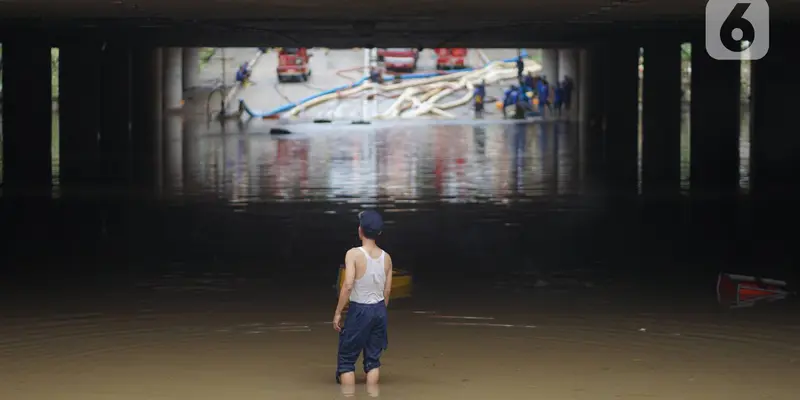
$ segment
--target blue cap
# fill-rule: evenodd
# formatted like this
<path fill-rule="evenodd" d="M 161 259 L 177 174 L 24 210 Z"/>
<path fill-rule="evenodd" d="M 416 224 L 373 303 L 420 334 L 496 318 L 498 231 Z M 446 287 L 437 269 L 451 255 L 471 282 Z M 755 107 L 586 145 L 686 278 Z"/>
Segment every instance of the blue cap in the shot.
<path fill-rule="evenodd" d="M 373 210 L 366 210 L 358 213 L 359 224 L 363 231 L 374 234 L 378 234 L 382 232 L 383 226 L 383 220 L 381 216 L 377 211 Z"/>

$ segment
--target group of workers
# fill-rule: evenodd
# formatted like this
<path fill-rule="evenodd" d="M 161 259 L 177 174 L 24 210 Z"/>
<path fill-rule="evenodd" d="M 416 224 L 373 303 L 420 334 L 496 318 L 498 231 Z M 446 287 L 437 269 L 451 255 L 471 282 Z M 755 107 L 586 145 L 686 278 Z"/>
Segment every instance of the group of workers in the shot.
<path fill-rule="evenodd" d="M 571 77 L 567 76 L 560 82 L 556 82 L 553 88 L 545 76 L 534 76 L 531 72 L 524 76 L 524 64 L 521 57 L 516 60 L 518 85 L 513 83 L 504 93 L 503 100 L 501 104 L 504 117 L 507 117 L 507 107 L 514 107 L 514 118 L 521 119 L 529 112 L 534 112 L 534 103 L 538 104 L 538 113 L 544 117 L 546 111 L 552 116 L 560 117 L 563 109 L 570 110 L 574 83 Z M 482 114 L 486 97 L 485 82 L 480 82 L 475 88 L 473 95 L 474 106 L 476 114 Z"/>

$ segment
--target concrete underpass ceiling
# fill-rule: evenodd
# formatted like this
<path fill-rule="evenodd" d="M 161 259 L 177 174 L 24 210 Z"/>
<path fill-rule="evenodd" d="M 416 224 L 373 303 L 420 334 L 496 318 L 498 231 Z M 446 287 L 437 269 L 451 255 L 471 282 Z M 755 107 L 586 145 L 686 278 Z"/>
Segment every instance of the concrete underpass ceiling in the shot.
<path fill-rule="evenodd" d="M 688 27 L 701 28 L 706 4 L 704 0 L 356 0 L 19 0 L 0 0 L 0 17 L 6 30 L 19 26 L 35 25 L 48 30 L 60 29 L 64 35 L 93 29 L 114 32 L 123 36 L 140 27 L 138 39 L 186 45 L 289 45 L 341 47 L 370 45 L 383 46 L 411 45 L 428 47 L 461 45 L 494 47 L 538 44 L 544 46 L 577 41 L 606 40 L 608 35 L 630 35 L 632 30 L 662 30 L 685 34 Z M 772 19 L 795 20 L 800 16 L 800 0 L 769 0 Z"/>

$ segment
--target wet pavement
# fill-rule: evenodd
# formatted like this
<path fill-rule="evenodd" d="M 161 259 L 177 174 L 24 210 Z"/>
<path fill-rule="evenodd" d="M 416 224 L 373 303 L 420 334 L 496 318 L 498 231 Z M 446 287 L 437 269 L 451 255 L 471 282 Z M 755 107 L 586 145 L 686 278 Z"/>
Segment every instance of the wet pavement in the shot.
<path fill-rule="evenodd" d="M 563 121 L 532 123 L 407 121 L 363 126 L 303 123 L 291 125 L 293 135 L 269 135 L 273 122 L 253 121 L 248 125 L 208 123 L 205 119 L 176 116 L 164 121 L 164 154 L 155 195 L 132 191 L 69 194 L 52 199 L 0 199 L 2 221 L 14 234 L 3 242 L 0 262 L 3 266 L 0 347 L 1 398 L 123 399 L 244 398 L 318 399 L 339 397 L 333 379 L 336 337 L 328 323 L 335 305 L 334 281 L 345 250 L 356 244 L 356 212 L 372 206 L 383 212 L 387 225 L 381 243 L 398 266 L 413 272 L 414 296 L 391 303 L 390 348 L 385 357 L 381 397 L 390 399 L 505 398 L 591 399 L 655 397 L 689 399 L 795 398 L 793 379 L 800 372 L 797 313 L 777 314 L 793 301 L 759 310 L 722 311 L 714 305 L 714 277 L 719 270 L 787 274 L 789 253 L 752 220 L 746 196 L 729 203 L 697 204 L 688 196 L 650 201 L 611 192 L 587 159 L 586 138 L 579 127 Z"/>

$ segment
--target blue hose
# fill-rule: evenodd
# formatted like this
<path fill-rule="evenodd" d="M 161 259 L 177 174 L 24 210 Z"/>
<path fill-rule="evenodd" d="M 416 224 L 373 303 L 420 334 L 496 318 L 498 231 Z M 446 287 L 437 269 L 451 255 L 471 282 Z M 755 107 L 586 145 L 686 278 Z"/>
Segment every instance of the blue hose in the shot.
<path fill-rule="evenodd" d="M 295 107 L 323 96 L 335 93 L 339 91 L 357 87 L 369 79 L 367 76 L 351 84 L 339 86 L 304 98 L 295 103 L 286 104 L 266 112 L 261 112 L 250 109 L 245 103 L 243 99 L 239 99 L 240 106 L 251 118 L 268 118 L 288 111 Z M 420 73 L 404 74 L 400 76 L 400 80 L 409 80 L 429 78 L 448 74 L 466 72 L 471 72 L 475 70 L 474 68 L 459 69 L 461 70 L 443 72 L 427 73 Z M 384 81 L 392 81 L 396 77 L 392 75 L 383 77 Z M 507 59 L 501 61 L 503 62 L 515 62 L 518 57 L 514 57 Z M 520 55 L 527 58 L 527 52 L 523 50 Z"/>

